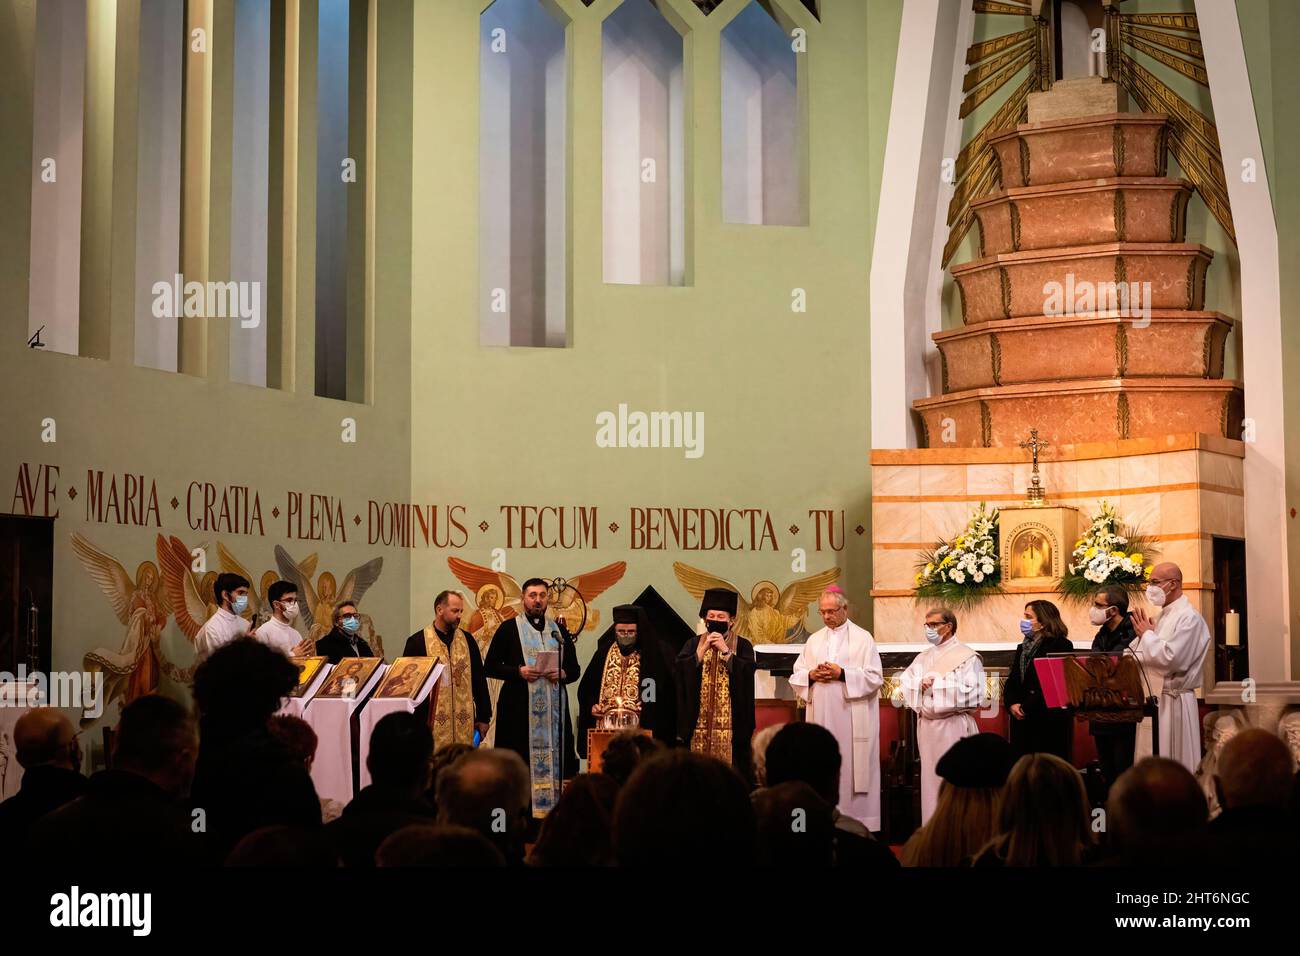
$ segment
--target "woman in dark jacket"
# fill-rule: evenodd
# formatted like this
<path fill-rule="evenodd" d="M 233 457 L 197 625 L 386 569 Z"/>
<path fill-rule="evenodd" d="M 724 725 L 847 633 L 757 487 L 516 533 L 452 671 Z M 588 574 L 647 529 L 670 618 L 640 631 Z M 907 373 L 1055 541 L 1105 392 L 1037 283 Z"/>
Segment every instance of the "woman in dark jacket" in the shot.
<path fill-rule="evenodd" d="M 1055 605 L 1048 601 L 1034 600 L 1026 605 L 1020 628 L 1024 638 L 1014 654 L 1009 673 L 1003 689 L 1003 700 L 1010 712 L 1010 741 L 1015 758 L 1030 753 L 1047 752 L 1068 760 L 1071 747 L 1072 716 L 1068 710 L 1047 708 L 1037 672 L 1032 663 L 1036 658 L 1055 653 L 1068 653 L 1074 650 L 1072 642 L 1068 640 L 1068 630 Z"/>

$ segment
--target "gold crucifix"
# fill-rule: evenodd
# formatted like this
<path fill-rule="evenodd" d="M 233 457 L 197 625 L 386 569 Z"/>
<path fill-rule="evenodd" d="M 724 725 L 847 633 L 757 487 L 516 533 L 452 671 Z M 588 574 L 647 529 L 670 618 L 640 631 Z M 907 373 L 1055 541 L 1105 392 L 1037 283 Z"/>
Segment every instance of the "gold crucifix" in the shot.
<path fill-rule="evenodd" d="M 1029 449 L 1032 457 L 1032 470 L 1030 484 L 1028 488 L 1025 504 L 1030 506 L 1039 507 L 1045 503 L 1045 492 L 1041 482 L 1039 471 L 1038 456 L 1040 448 L 1048 447 L 1050 443 L 1038 438 L 1038 431 L 1035 427 L 1030 429 L 1030 439 L 1025 442 L 1019 443 L 1019 447 Z"/>

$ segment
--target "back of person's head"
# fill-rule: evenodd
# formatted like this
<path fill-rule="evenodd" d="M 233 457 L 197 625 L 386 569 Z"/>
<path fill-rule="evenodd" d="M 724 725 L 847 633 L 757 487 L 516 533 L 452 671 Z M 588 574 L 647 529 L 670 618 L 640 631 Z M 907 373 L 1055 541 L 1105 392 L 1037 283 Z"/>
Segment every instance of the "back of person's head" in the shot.
<path fill-rule="evenodd" d="M 620 792 L 614 811 L 614 848 L 617 863 L 625 865 L 693 864 L 716 866 L 719 860 L 744 866 L 752 861 L 756 828 L 753 810 L 744 781 L 731 767 L 716 759 L 681 748 L 668 750 L 642 761 Z"/>
<path fill-rule="evenodd" d="M 508 749 L 475 749 L 441 771 L 435 795 L 439 824 L 467 827 L 481 834 L 496 846 L 510 864 L 522 860 L 524 837 L 528 826 L 531 797 L 528 768 L 518 754 Z"/>
<path fill-rule="evenodd" d="M 336 867 L 341 864 L 329 838 L 323 829 L 278 825 L 260 828 L 244 836 L 229 853 L 225 861 L 226 867 Z"/>
<path fill-rule="evenodd" d="M 1226 809 L 1253 807 L 1287 808 L 1296 784 L 1294 760 L 1288 747 L 1279 737 L 1263 729 L 1253 728 L 1236 734 L 1223 748 L 1218 759 L 1216 778 L 1221 802 Z"/>
<path fill-rule="evenodd" d="M 1186 853 L 1191 841 L 1202 833 L 1208 818 L 1208 807 L 1205 795 L 1192 774 L 1180 763 L 1164 757 L 1147 757 L 1119 776 L 1109 793 L 1106 816 L 1108 833 L 1114 848 L 1132 862 L 1167 860 L 1170 853 Z"/>
<path fill-rule="evenodd" d="M 205 732 L 218 725 L 239 731 L 255 728 L 263 728 L 298 681 L 298 668 L 281 653 L 253 638 L 239 638 L 221 647 L 199 665 L 194 675 L 193 696 L 200 715 L 203 719 Z"/>
<path fill-rule="evenodd" d="M 833 865 L 835 832 L 832 807 L 807 783 L 800 781 L 789 781 L 756 790 L 752 797 L 757 831 L 755 862 L 760 865 L 782 867 L 825 867 Z"/>
<path fill-rule="evenodd" d="M 628 780 L 635 769 L 643 760 L 662 749 L 662 745 L 650 735 L 628 731 L 611 738 L 601 758 L 601 773 L 611 778 L 620 788 Z"/>
<path fill-rule="evenodd" d="M 16 760 L 26 770 L 47 765 L 71 769 L 79 769 L 80 752 L 77 742 L 77 732 L 69 719 L 56 709 L 48 707 L 40 707 L 31 710 L 17 720 L 12 731 Z"/>
<path fill-rule="evenodd" d="M 760 787 L 767 786 L 766 756 L 768 747 L 775 736 L 785 725 L 781 724 L 770 724 L 755 733 L 751 739 L 751 754 L 755 782 Z"/>
<path fill-rule="evenodd" d="M 458 742 L 453 742 L 436 749 L 431 760 L 430 781 L 426 796 L 427 802 L 436 809 L 436 790 L 439 777 L 442 771 L 466 754 L 472 752 L 475 748 L 469 744 Z"/>
<path fill-rule="evenodd" d="M 620 785 L 602 773 L 577 774 L 568 784 L 556 805 L 543 821 L 538 841 L 529 859 L 531 864 L 544 866 L 602 866 L 612 864 L 611 833 L 613 809 Z"/>
<path fill-rule="evenodd" d="M 942 779 L 934 812 L 924 826 L 905 844 L 901 859 L 903 865 L 911 867 L 957 867 L 976 855 L 998 832 L 1003 787 L 977 787 L 959 786 Z"/>
<path fill-rule="evenodd" d="M 1081 776 L 1075 768 L 1059 757 L 1046 753 L 1033 753 L 1022 756 L 1013 767 L 1007 780 L 999 815 L 999 834 L 992 842 L 993 849 L 1007 866 L 1069 866 L 1081 864 L 1084 851 L 1091 842 L 1089 807 Z"/>
<path fill-rule="evenodd" d="M 311 725 L 299 717 L 285 714 L 273 716 L 267 724 L 271 736 L 287 751 L 294 761 L 310 771 L 318 745 L 318 738 Z"/>
<path fill-rule="evenodd" d="M 423 792 L 428 786 L 433 748 L 433 739 L 427 723 L 411 713 L 393 712 L 381 718 L 372 732 L 366 764 L 374 783 L 383 786 Z"/>
<path fill-rule="evenodd" d="M 174 796 L 186 796 L 192 781 L 199 743 L 195 722 L 187 709 L 172 699 L 155 694 L 138 697 L 123 709 L 117 728 L 113 758 L 113 769 L 133 772 L 146 777 Z"/>
<path fill-rule="evenodd" d="M 768 745 L 766 756 L 766 779 L 768 787 L 791 781 L 802 781 L 811 785 L 821 797 L 833 806 L 838 803 L 841 756 L 838 742 L 830 731 L 818 724 L 803 721 L 785 724 Z"/>
<path fill-rule="evenodd" d="M 376 850 L 375 862 L 378 867 L 410 867 L 414 866 L 460 868 L 500 867 L 506 865 L 503 856 L 492 843 L 473 830 L 465 827 L 445 825 L 436 826 L 416 824 L 399 829 L 387 837 Z"/>

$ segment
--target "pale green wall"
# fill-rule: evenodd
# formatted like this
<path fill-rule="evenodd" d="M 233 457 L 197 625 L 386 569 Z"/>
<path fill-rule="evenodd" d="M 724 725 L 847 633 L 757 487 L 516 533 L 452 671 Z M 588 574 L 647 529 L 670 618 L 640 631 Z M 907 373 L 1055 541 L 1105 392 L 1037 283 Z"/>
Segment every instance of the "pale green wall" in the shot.
<path fill-rule="evenodd" d="M 226 332 L 219 321 L 208 323 L 208 375 L 200 377 L 133 366 L 134 204 L 133 57 L 121 56 L 117 65 L 116 154 L 111 198 L 113 246 L 111 297 L 83 300 L 83 310 L 110 317 L 112 350 L 108 360 L 26 350 L 31 162 L 31 56 L 35 7 L 23 0 L 5 0 L 0 6 L 0 85 L 8 92 L 0 109 L 0 197 L 6 228 L 0 232 L 0 296 L 7 306 L 0 318 L 0 358 L 6 369 L 0 388 L 7 423 L 0 458 L 6 493 L 0 512 L 20 512 L 12 503 L 21 462 L 60 468 L 54 557 L 53 667 L 80 671 L 87 650 L 121 647 L 124 629 L 70 547 L 70 534 L 80 532 L 134 573 L 140 561 L 156 561 L 155 536 L 175 535 L 191 548 L 210 544 L 209 568 L 219 570 L 215 544 L 220 539 L 255 576 L 275 567 L 273 545 L 282 544 L 298 559 L 318 553 L 318 572 L 332 571 L 341 585 L 349 570 L 380 554 L 384 571 L 363 602 L 391 657 L 410 630 L 408 553 L 366 543 L 367 500 L 408 502 L 410 446 L 409 301 L 410 33 L 394 26 L 394 3 L 385 2 L 381 43 L 391 48 L 381 82 L 389 100 L 379 117 L 377 260 L 374 402 L 368 406 L 314 397 L 310 297 L 299 301 L 297 391 L 258 388 L 229 382 L 225 374 Z M 86 520 L 86 469 L 141 476 L 156 483 L 162 527 L 129 527 Z M 260 496 L 265 537 L 195 531 L 186 525 L 185 500 L 189 481 L 246 486 Z M 293 540 L 286 537 L 286 494 L 290 489 L 342 498 L 347 520 L 347 543 Z M 229 177 L 229 138 L 216 131 L 213 136 L 214 202 Z M 172 620 L 160 641 L 166 656 L 181 668 L 191 663 L 192 651 Z M 303 114 L 300 169 L 314 177 L 313 115 Z M 229 63 L 215 73 L 214 100 L 230 97 Z M 230 240 L 218 210 L 213 217 L 213 253 Z M 342 443 L 341 419 L 356 419 L 357 442 Z M 298 288 L 312 288 L 311 261 L 299 263 Z M 55 419 L 57 441 L 41 442 L 42 421 Z M 300 211 L 299 235 L 313 234 L 310 207 Z M 163 691 L 183 695 L 184 689 L 163 678 Z M 314 196 L 314 180 L 306 179 L 299 195 Z M 135 5 L 123 0 L 118 14 L 129 18 Z M 174 494 L 182 503 L 174 512 L 168 502 Z M 350 522 L 354 513 L 364 520 L 359 530 Z M 310 77 L 315 63 L 304 62 L 301 69 Z"/>
<path fill-rule="evenodd" d="M 175 534 L 192 547 L 219 539 L 258 575 L 273 566 L 277 542 L 301 558 L 314 551 L 337 577 L 378 554 L 385 558 L 382 577 L 364 601 L 392 657 L 408 632 L 428 619 L 435 590 L 454 584 L 443 551 L 367 545 L 350 523 L 348 544 L 290 541 L 270 511 L 292 489 L 343 497 L 346 513 L 367 517 L 366 500 L 465 505 L 471 540 L 459 556 L 483 565 L 505 540 L 500 504 L 581 504 L 600 508 L 599 551 L 507 555 L 512 573 L 572 576 L 620 559 L 630 562 L 626 577 L 596 604 L 604 612 L 652 583 L 688 618 L 695 605 L 673 578 L 671 562 L 679 558 L 730 579 L 746 592 L 760 578 L 791 582 L 791 549 L 808 548 L 808 572 L 839 565 L 864 623 L 870 604 L 868 279 L 901 8 L 900 0 L 826 0 L 821 25 L 809 20 L 811 224 L 807 229 L 725 226 L 720 222 L 718 20 L 704 22 L 688 42 L 693 104 L 694 286 L 674 289 L 603 286 L 601 279 L 599 11 L 561 0 L 577 21 L 571 31 L 571 349 L 489 349 L 478 346 L 477 258 L 478 0 L 433 3 L 387 0 L 380 4 L 376 295 L 371 405 L 317 399 L 311 393 L 314 158 L 309 88 L 301 121 L 299 244 L 297 343 L 286 363 L 297 366 L 297 392 L 261 389 L 226 382 L 224 330 L 211 323 L 208 374 L 200 378 L 133 367 L 130 344 L 134 181 L 130 56 L 118 63 L 119 149 L 113 170 L 113 297 L 87 306 L 110 316 L 113 350 L 107 361 L 23 349 L 26 318 L 33 6 L 28 0 L 3 0 L 0 75 L 8 95 L 0 106 L 0 196 L 9 228 L 0 233 L 0 291 L 8 305 L 0 350 L 8 371 L 0 388 L 10 425 L 0 469 L 12 488 L 21 461 L 61 467 L 55 539 L 54 667 L 79 670 L 86 650 L 120 647 L 123 630 L 68 545 L 78 530 L 133 571 L 142 560 L 155 560 L 155 535 Z M 770 511 L 779 549 L 775 552 L 631 553 L 627 544 L 628 506 L 765 508 Z M 594 414 L 624 402 L 636 409 L 705 411 L 705 456 L 688 462 L 679 450 L 599 450 L 594 444 Z M 163 527 L 130 528 L 85 521 L 85 471 L 92 467 L 156 480 Z M 248 486 L 260 493 L 266 537 L 199 533 L 185 526 L 183 501 L 189 480 Z M 810 508 L 844 509 L 848 542 L 842 554 L 814 552 Z M 161 642 L 167 657 L 184 667 L 192 654 L 173 622 Z M 340 442 L 340 419 L 356 418 L 359 442 Z M 40 421 L 56 418 L 58 442 L 40 442 Z M 791 289 L 807 290 L 808 312 L 790 312 Z M 227 160 L 216 156 L 213 190 L 228 182 Z M 229 96 L 229 70 L 216 72 L 214 97 Z M 313 42 L 306 42 L 301 72 L 311 77 Z M 217 215 L 211 239 L 218 246 L 226 217 Z"/>
<path fill-rule="evenodd" d="M 604 612 L 651 584 L 690 620 L 698 607 L 673 577 L 671 563 L 679 559 L 733 581 L 746 595 L 757 580 L 792 581 L 791 550 L 806 548 L 808 572 L 838 565 L 863 621 L 869 609 L 869 343 L 867 283 L 901 4 L 829 0 L 808 35 L 811 214 L 808 228 L 729 226 L 721 223 L 718 12 L 698 24 L 685 45 L 693 137 L 687 161 L 692 190 L 694 285 L 682 288 L 615 286 L 601 283 L 601 104 L 600 17 L 615 5 L 562 4 L 571 12 L 570 191 L 571 348 L 563 349 L 480 348 L 477 324 L 477 1 L 414 8 L 416 178 L 413 186 L 412 497 L 468 504 L 474 526 L 483 518 L 492 525 L 486 534 L 473 527 L 461 558 L 487 566 L 493 548 L 506 546 L 502 504 L 598 506 L 599 551 L 509 551 L 506 569 L 520 579 L 532 574 L 572 576 L 620 559 L 628 562 L 627 576 L 597 603 Z M 681 553 L 629 550 L 628 507 L 761 507 L 770 510 L 779 550 Z M 622 403 L 633 409 L 704 411 L 706 451 L 699 460 L 686 460 L 681 450 L 596 448 L 595 416 Z M 413 555 L 413 606 L 429 608 L 435 591 L 453 582 L 441 552 Z M 846 551 L 814 551 L 810 508 L 845 510 Z M 807 290 L 808 313 L 791 314 L 791 289 Z"/>
<path fill-rule="evenodd" d="M 1281 402 L 1286 423 L 1286 487 L 1287 513 L 1283 519 L 1287 530 L 1290 578 L 1290 626 L 1292 679 L 1300 678 L 1300 520 L 1294 516 L 1300 505 L 1300 413 L 1300 198 L 1294 185 L 1300 174 L 1300 128 L 1294 94 L 1300 87 L 1300 64 L 1295 53 L 1295 43 L 1300 34 L 1300 6 L 1286 0 L 1237 0 L 1238 11 L 1278 233 L 1282 327 L 1283 389 L 1277 400 Z"/>

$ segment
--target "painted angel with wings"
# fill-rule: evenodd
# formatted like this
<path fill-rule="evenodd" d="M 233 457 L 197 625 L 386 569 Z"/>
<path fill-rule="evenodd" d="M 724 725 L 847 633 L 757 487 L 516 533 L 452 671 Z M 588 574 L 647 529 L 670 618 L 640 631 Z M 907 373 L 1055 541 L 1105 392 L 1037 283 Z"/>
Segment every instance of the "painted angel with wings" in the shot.
<path fill-rule="evenodd" d="M 453 574 L 475 595 L 476 609 L 469 619 L 467 628 L 485 654 L 497 627 L 517 615 L 522 610 L 522 593 L 518 581 L 510 574 L 474 564 L 455 557 L 448 557 L 448 565 Z M 588 606 L 602 593 L 622 578 L 626 570 L 626 562 L 616 562 L 567 580 L 549 596 L 548 611 L 555 618 L 564 620 L 566 626 L 575 637 L 582 622 L 584 600 Z M 588 607 L 584 630 L 594 630 L 598 618 L 598 612 Z M 550 587 L 563 579 L 544 578 Z"/>
<path fill-rule="evenodd" d="M 364 595 L 381 574 L 383 557 L 377 557 L 351 570 L 339 588 L 335 576 L 329 571 L 321 573 L 313 589 L 310 579 L 316 568 L 316 555 L 312 554 L 302 562 L 296 562 L 282 546 L 276 545 L 274 549 L 278 569 L 284 579 L 294 584 L 300 597 L 300 615 L 308 627 L 307 640 L 314 654 L 315 643 L 333 629 L 333 609 L 340 601 L 349 600 L 357 604 L 362 636 L 378 656 L 384 656 L 381 637 L 374 632 L 373 621 L 369 615 L 361 613 L 359 605 Z"/>
<path fill-rule="evenodd" d="M 84 655 L 84 667 L 88 673 L 102 672 L 105 676 L 106 694 L 105 705 L 121 696 L 123 706 L 157 689 L 162 662 L 159 641 L 169 615 L 159 593 L 160 579 L 158 568 L 150 560 L 139 563 L 134 579 L 119 562 L 78 532 L 71 535 L 73 552 L 107 599 L 117 619 L 127 629 L 122 644 L 117 651 L 98 647 Z"/>
<path fill-rule="evenodd" d="M 744 599 L 734 585 L 710 573 L 680 562 L 674 562 L 673 569 L 678 581 L 694 598 L 701 599 L 708 588 L 721 588 L 738 592 L 737 632 L 747 637 L 755 644 L 802 643 L 809 635 L 805 622 L 808 606 L 819 598 L 822 591 L 839 577 L 840 569 L 836 567 L 794 581 L 781 591 L 773 581 L 763 580 L 754 585 L 749 600 Z"/>

